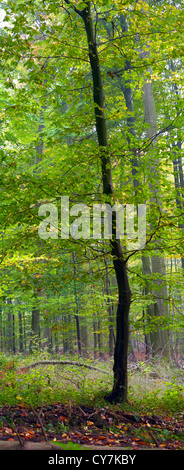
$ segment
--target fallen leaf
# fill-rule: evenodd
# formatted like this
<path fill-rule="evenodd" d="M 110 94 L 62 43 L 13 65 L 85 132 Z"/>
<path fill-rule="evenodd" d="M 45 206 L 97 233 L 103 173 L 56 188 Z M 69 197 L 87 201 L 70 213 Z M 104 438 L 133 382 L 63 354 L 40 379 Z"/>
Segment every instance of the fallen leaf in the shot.
<path fill-rule="evenodd" d="M 35 435 L 34 431 L 32 431 L 30 430 L 29 432 L 25 433 L 25 437 L 26 439 L 30 439 Z"/>
<path fill-rule="evenodd" d="M 102 414 L 101 413 L 101 418 L 104 420 L 106 420 L 106 416 Z"/>
<path fill-rule="evenodd" d="M 94 438 L 97 440 L 105 440 L 108 438 L 104 437 L 106 436 L 100 435 L 99 436 Z"/>
<path fill-rule="evenodd" d="M 5 433 L 8 434 L 12 434 L 12 429 L 10 428 L 5 428 Z"/>
<path fill-rule="evenodd" d="M 149 444 L 147 442 L 143 441 L 139 441 L 140 446 L 141 445 L 148 446 Z"/>
<path fill-rule="evenodd" d="M 103 445 L 103 447 L 106 443 L 106 440 L 105 442 L 102 440 L 98 440 L 98 445 Z"/>
<path fill-rule="evenodd" d="M 67 417 L 66 417 L 62 415 L 60 415 L 59 419 L 61 422 L 65 422 L 63 421 L 67 422 L 68 422 L 68 421 Z"/>

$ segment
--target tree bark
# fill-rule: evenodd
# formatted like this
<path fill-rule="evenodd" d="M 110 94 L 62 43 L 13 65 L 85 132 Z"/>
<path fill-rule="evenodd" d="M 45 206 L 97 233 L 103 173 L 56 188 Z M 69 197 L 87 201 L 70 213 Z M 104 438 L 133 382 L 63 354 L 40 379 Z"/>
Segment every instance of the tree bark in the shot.
<path fill-rule="evenodd" d="M 24 347 L 23 340 L 23 330 L 22 317 L 22 313 L 20 312 L 18 312 L 19 326 L 19 352 L 23 352 Z"/>
<path fill-rule="evenodd" d="M 2 337 L 3 339 L 2 328 L 2 308 L 0 305 L 0 352 L 4 351 L 3 350 L 3 344 Z"/>
<path fill-rule="evenodd" d="M 12 353 L 14 348 L 14 322 L 12 310 L 13 305 L 12 304 L 11 299 L 8 298 L 6 301 L 7 307 L 7 324 L 6 339 L 7 351 L 10 353 Z"/>
<path fill-rule="evenodd" d="M 34 307 L 32 310 L 32 314 L 31 329 L 30 348 L 30 353 L 33 353 L 34 348 L 35 349 L 39 349 L 40 333 L 40 314 L 39 309 L 38 309 Z"/>
<path fill-rule="evenodd" d="M 72 253 L 72 257 L 74 270 L 74 286 L 75 304 L 75 316 L 77 332 L 77 337 L 78 353 L 80 357 L 82 354 L 82 349 L 81 334 L 80 330 L 79 313 L 78 298 L 77 294 L 76 279 L 76 268 L 75 255 L 76 254 Z"/>
<path fill-rule="evenodd" d="M 110 298 L 110 285 L 109 272 L 106 258 L 104 258 L 105 267 L 106 277 L 106 289 L 107 301 L 109 317 L 109 352 L 110 356 L 113 356 L 114 346 L 114 340 L 113 321 L 113 313 L 112 304 Z"/>

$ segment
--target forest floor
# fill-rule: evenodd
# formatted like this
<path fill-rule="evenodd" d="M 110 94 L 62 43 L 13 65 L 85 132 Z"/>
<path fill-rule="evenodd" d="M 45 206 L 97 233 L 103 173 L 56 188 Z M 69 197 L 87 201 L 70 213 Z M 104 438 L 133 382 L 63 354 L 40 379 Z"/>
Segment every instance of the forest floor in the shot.
<path fill-rule="evenodd" d="M 40 356 L 43 362 L 32 368 L 28 368 L 34 361 L 32 357 L 22 358 L 0 356 L 0 451 L 3 443 L 10 447 L 16 443 L 23 448 L 29 444 L 37 446 L 39 442 L 61 444 L 62 448 L 71 449 L 79 449 L 84 446 L 91 448 L 98 446 L 100 448 L 120 448 L 138 450 L 142 449 L 179 450 L 184 450 L 184 372 L 183 367 L 178 367 L 174 364 L 140 362 L 135 365 L 129 364 L 129 387 L 128 402 L 124 404 L 108 404 L 104 396 L 112 389 L 112 363 L 108 361 L 100 361 L 84 360 L 89 368 L 79 367 L 75 364 L 49 364 L 44 360 L 49 358 Z"/>
<path fill-rule="evenodd" d="M 33 410 L 24 406 L 10 407 L 0 407 L 0 441 L 16 442 L 23 446 L 29 441 L 33 443 L 53 441 L 56 445 L 59 441 L 64 449 L 80 448 L 84 445 L 88 447 L 95 446 L 102 448 L 105 446 L 138 450 L 141 449 L 165 449 L 184 450 L 184 435 L 183 416 L 176 418 L 152 414 L 148 415 L 137 415 L 119 410 L 118 407 L 93 408 L 82 405 L 70 407 L 59 403 L 37 408 Z M 75 447 L 73 444 L 79 444 Z"/>

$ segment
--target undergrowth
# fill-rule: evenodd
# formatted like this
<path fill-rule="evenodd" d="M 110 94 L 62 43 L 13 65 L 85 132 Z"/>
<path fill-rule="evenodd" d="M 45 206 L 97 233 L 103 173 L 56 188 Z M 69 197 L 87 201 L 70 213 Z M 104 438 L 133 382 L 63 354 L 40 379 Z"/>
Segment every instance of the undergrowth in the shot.
<path fill-rule="evenodd" d="M 105 373 L 90 370 L 75 366 L 48 365 L 26 370 L 26 366 L 34 361 L 48 359 L 47 354 L 34 357 L 7 356 L 0 354 L 0 406 L 41 406 L 42 404 L 61 403 L 83 404 L 99 407 L 109 406 L 105 400 L 105 395 L 111 390 L 113 381 L 112 368 L 112 362 L 95 361 L 95 366 L 104 369 Z M 152 413 L 172 415 L 181 414 L 184 408 L 184 399 L 183 370 L 175 367 L 171 364 L 158 362 L 157 364 L 141 362 L 136 370 L 130 370 L 129 375 L 129 385 L 128 402 L 125 404 L 113 405 L 135 413 Z M 94 365 L 94 361 L 85 359 L 85 363 Z M 18 370 L 25 367 L 22 371 Z"/>

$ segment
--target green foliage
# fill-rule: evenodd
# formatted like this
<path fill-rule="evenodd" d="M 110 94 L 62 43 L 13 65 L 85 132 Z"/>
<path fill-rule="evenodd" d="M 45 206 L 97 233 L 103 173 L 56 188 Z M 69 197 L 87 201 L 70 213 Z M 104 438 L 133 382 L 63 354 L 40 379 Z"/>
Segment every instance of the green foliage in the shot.
<path fill-rule="evenodd" d="M 84 448 L 78 444 L 77 444 L 71 442 L 67 442 L 69 443 L 65 444 L 61 442 L 56 441 L 52 441 L 54 445 L 55 444 L 56 444 L 60 446 L 62 450 L 73 450 L 73 451 L 77 450 L 81 450 Z"/>
<path fill-rule="evenodd" d="M 76 319 L 84 333 L 81 341 L 84 354 L 95 351 L 96 356 L 109 353 L 110 334 L 115 332 L 115 312 L 117 305 L 117 287 L 113 271 L 113 261 L 109 252 L 109 243 L 103 240 L 60 240 L 61 222 L 59 214 L 59 237 L 55 240 L 39 240 L 38 227 L 42 219 L 38 215 L 39 206 L 46 202 L 54 203 L 60 215 L 60 199 L 64 194 L 70 197 L 70 205 L 83 202 L 91 208 L 93 203 L 103 202 L 100 160 L 94 124 L 92 82 L 85 31 L 81 19 L 67 2 L 16 1 L 8 0 L 3 6 L 6 15 L 0 31 L 2 48 L 1 60 L 0 109 L 1 134 L 0 139 L 0 197 L 1 219 L 0 250 L 0 347 L 4 354 L 31 349 L 34 355 L 39 348 L 61 349 L 74 355 L 77 351 Z M 182 150 L 183 140 L 183 45 L 181 40 L 183 29 L 183 12 L 180 4 L 168 1 L 158 2 L 101 1 L 91 4 L 105 97 L 105 111 L 113 175 L 114 194 L 116 201 L 124 205 L 129 204 L 147 203 L 147 242 L 143 252 L 127 253 L 126 238 L 122 242 L 124 255 L 128 260 L 128 269 L 132 294 L 130 321 L 132 339 L 144 342 L 160 332 L 172 332 L 171 349 L 182 340 L 184 294 L 182 259 L 183 255 L 183 203 L 184 189 L 181 184 L 183 172 Z M 47 375 L 34 371 L 19 380 L 14 377 L 14 364 L 9 368 L 5 354 L 0 363 L 2 374 L 8 374 L 7 386 L 2 377 L 1 401 L 16 402 L 17 395 L 25 403 L 64 397 L 54 381 L 54 386 L 49 388 Z M 146 137 L 151 125 L 145 120 L 142 96 L 143 83 L 152 84 L 156 111 L 157 139 Z M 165 257 L 167 264 L 167 279 L 161 271 L 143 274 L 142 253 L 146 257 Z M 80 388 L 75 387 L 75 395 L 92 397 L 98 382 L 92 383 L 89 390 L 85 374 L 81 378 Z M 156 308 L 158 299 L 169 306 L 169 315 L 162 312 L 154 316 L 150 314 L 150 307 Z M 125 90 L 131 90 L 132 96 L 129 106 L 125 99 Z M 85 8 L 86 2 L 76 1 L 75 5 L 81 9 Z M 38 313 L 36 326 L 32 324 L 35 309 Z M 75 277 L 72 253 L 75 257 L 77 269 Z M 141 60 L 140 48 L 148 53 Z M 133 172 L 139 183 L 135 190 Z M 67 393 L 74 394 L 71 383 Z M 101 392 L 102 381 L 100 377 L 98 387 Z M 162 287 L 167 283 L 165 296 Z M 145 374 L 150 366 L 144 365 Z M 107 262 L 108 273 L 104 263 L 105 258 Z"/>
<path fill-rule="evenodd" d="M 34 369 L 26 370 L 26 366 L 30 361 L 17 358 L 16 365 L 16 369 L 4 367 L 4 371 L 0 377 L 0 406 L 16 406 L 20 405 L 37 407 L 46 404 L 59 403 L 68 404 L 68 398 L 73 405 L 85 404 L 89 407 L 91 403 L 103 408 L 106 404 L 104 397 L 110 389 L 112 385 L 112 374 L 110 371 L 112 367 L 110 363 L 96 362 L 95 366 L 107 372 L 107 375 L 73 366 L 40 366 Z M 164 363 L 149 364 L 140 363 L 140 371 L 129 372 L 129 400 L 127 404 L 119 406 L 128 411 L 138 413 L 148 413 L 168 415 L 167 416 L 181 414 L 184 406 L 184 389 L 182 381 L 182 375 L 179 369 L 173 371 L 172 367 Z M 152 377 L 152 372 L 154 377 L 155 367 L 157 371 L 157 378 Z M 42 355 L 40 359 L 47 359 L 48 357 Z M 20 367 L 23 367 L 22 373 L 18 372 Z M 5 360 L 2 355 L 1 361 Z M 11 357 L 8 364 L 11 364 Z M 89 364 L 92 362 L 86 360 Z M 38 361 L 38 353 L 36 358 Z"/>

